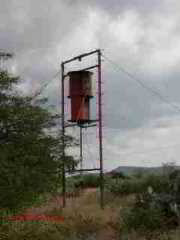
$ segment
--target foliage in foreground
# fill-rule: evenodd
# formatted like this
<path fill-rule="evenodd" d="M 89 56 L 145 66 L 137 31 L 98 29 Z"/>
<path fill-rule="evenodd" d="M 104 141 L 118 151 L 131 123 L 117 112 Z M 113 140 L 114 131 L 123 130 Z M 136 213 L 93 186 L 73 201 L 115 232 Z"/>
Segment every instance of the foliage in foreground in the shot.
<path fill-rule="evenodd" d="M 100 178 L 98 174 L 85 174 L 81 175 L 78 175 L 70 177 L 69 178 L 67 182 L 68 187 L 73 190 L 77 188 L 83 188 L 81 189 L 90 188 L 95 188 L 99 187 L 100 183 Z"/>
<path fill-rule="evenodd" d="M 119 233 L 137 232 L 141 232 L 147 236 L 151 237 L 155 234 L 159 233 L 160 234 L 166 232 L 167 234 L 171 230 L 177 229 L 179 227 L 180 219 L 180 170 L 175 169 L 168 173 L 162 175 L 156 176 L 152 175 L 141 179 L 137 189 L 135 183 L 133 180 L 123 185 L 127 188 L 123 189 L 121 184 L 119 190 L 121 191 L 115 191 L 114 194 L 130 194 L 135 193 L 136 199 L 134 203 L 130 206 L 122 210 L 120 214 L 120 220 L 121 224 L 119 224 Z"/>
<path fill-rule="evenodd" d="M 123 230 L 132 231 L 132 230 L 137 231 L 148 232 L 159 231 L 163 232 L 172 229 L 176 228 L 178 225 L 178 219 L 175 213 L 162 203 L 157 204 L 152 197 L 148 194 L 144 194 L 141 198 L 137 198 L 135 204 L 131 207 L 125 209 L 121 212 L 121 216 L 123 221 L 123 225 L 122 226 Z"/>
<path fill-rule="evenodd" d="M 62 147 L 61 138 L 61 133 L 57 134 L 51 134 L 51 129 L 55 128 L 57 123 L 58 115 L 50 113 L 45 107 L 46 100 L 42 99 L 37 103 L 32 101 L 32 98 L 23 96 L 17 93 L 15 89 L 19 82 L 19 78 L 11 75 L 6 71 L 1 69 L 0 72 L 0 153 L 0 208 L 15 210 L 34 202 L 39 195 L 45 192 L 50 192 L 56 189 L 60 175 L 58 173 L 61 167 L 62 159 L 61 151 Z M 66 142 L 68 144 L 72 142 L 72 138 L 67 137 Z"/>
<path fill-rule="evenodd" d="M 67 240 L 93 239 L 95 239 L 96 235 L 100 228 L 100 223 L 99 218 L 88 215 L 83 214 L 79 212 L 75 212 L 71 211 L 71 216 L 66 216 L 64 222 L 57 223 L 57 222 L 30 222 L 11 222 L 5 223 L 0 226 L 0 239 L 7 240 L 23 240 L 27 239 L 32 240 L 54 240 L 58 239 Z M 58 216 L 62 217 L 62 211 L 54 213 L 56 217 Z"/>
<path fill-rule="evenodd" d="M 54 240 L 58 239 L 67 240 L 99 240 L 106 239 L 107 235 L 111 232 L 110 236 L 115 236 L 107 239 L 138 240 L 179 240 L 179 236 L 180 232 L 175 230 L 170 230 L 169 227 L 165 229 L 160 226 L 160 228 L 154 227 L 156 222 L 158 225 L 159 218 L 153 225 L 153 227 L 148 225 L 156 218 L 157 213 L 153 213 L 151 220 L 148 219 L 147 212 L 146 214 L 142 211 L 138 218 L 140 222 L 142 222 L 140 218 L 143 216 L 143 220 L 148 220 L 147 228 L 142 228 L 140 232 L 139 227 L 134 228 L 134 224 L 131 220 L 132 226 L 129 222 L 124 225 L 125 217 L 121 214 L 130 214 L 128 210 L 131 210 L 132 204 L 132 200 L 130 201 L 131 197 L 113 198 L 112 194 L 107 205 L 103 212 L 97 204 L 97 195 L 94 193 L 90 193 L 85 197 L 81 197 L 77 202 L 70 205 L 63 211 L 59 211 L 56 209 L 52 214 L 65 217 L 65 222 L 60 223 L 42 222 L 16 222 L 10 223 L 0 226 L 0 239 L 7 240 Z M 130 219 L 136 221 L 136 225 L 138 225 L 137 218 Z M 126 209 L 126 211 L 122 212 L 122 207 Z M 117 217 L 120 210 L 120 219 Z M 129 219 L 125 219 L 129 221 Z"/>

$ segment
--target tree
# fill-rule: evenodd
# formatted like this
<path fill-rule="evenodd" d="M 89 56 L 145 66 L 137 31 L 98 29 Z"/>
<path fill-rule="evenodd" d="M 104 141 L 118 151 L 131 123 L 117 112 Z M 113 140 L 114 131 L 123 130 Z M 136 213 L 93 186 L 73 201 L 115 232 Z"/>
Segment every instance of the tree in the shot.
<path fill-rule="evenodd" d="M 10 75 L 8 72 L 1 69 L 0 72 L 0 207 L 13 209 L 22 207 L 24 205 L 31 203 L 35 197 L 42 193 L 54 190 L 59 179 L 62 162 L 61 148 L 62 150 L 61 132 L 57 134 L 50 133 L 52 128 L 56 129 L 58 115 L 51 113 L 41 105 L 33 104 L 30 97 L 19 96 L 14 90 L 14 86 L 18 84 L 19 78 Z M 66 136 L 66 145 L 72 145 L 73 141 L 73 137 Z"/>

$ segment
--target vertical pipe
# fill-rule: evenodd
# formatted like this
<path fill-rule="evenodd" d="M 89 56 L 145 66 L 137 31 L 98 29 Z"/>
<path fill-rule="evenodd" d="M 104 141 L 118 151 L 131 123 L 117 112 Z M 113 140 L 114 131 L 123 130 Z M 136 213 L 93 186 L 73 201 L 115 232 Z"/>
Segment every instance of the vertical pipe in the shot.
<path fill-rule="evenodd" d="M 80 169 L 82 170 L 83 167 L 83 147 L 82 134 L 82 128 L 80 125 Z M 81 172 L 81 176 L 82 175 L 82 171 Z"/>
<path fill-rule="evenodd" d="M 103 165 L 103 156 L 102 139 L 102 105 L 102 92 L 101 83 L 102 85 L 101 78 L 101 50 L 98 50 L 98 109 L 99 131 L 99 148 L 100 166 L 100 189 L 101 193 L 100 200 L 101 207 L 103 210 L 104 206 L 104 182 Z"/>
<path fill-rule="evenodd" d="M 64 97 L 65 97 L 64 94 L 64 78 L 65 80 L 64 71 L 64 63 L 62 63 L 61 66 L 62 81 L 61 90 L 62 113 L 62 187 L 63 203 L 63 207 L 67 206 L 66 205 L 66 184 L 65 167 L 65 114 Z"/>

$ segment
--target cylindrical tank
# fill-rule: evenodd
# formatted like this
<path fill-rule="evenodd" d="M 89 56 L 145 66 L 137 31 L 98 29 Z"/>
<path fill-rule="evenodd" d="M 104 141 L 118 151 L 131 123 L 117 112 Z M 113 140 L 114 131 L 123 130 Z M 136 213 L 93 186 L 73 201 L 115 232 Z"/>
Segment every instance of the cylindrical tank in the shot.
<path fill-rule="evenodd" d="M 75 96 L 87 96 L 92 97 L 92 75 L 93 73 L 89 71 L 72 71 L 74 72 L 69 72 L 68 74 L 70 78 L 70 82 L 69 93 L 70 97 Z"/>
<path fill-rule="evenodd" d="M 93 96 L 92 91 L 92 74 L 94 73 L 87 71 L 74 71 L 68 73 L 69 77 L 69 97 L 71 100 L 71 122 L 76 122 L 82 124 L 86 123 L 90 121 L 90 100 Z"/>

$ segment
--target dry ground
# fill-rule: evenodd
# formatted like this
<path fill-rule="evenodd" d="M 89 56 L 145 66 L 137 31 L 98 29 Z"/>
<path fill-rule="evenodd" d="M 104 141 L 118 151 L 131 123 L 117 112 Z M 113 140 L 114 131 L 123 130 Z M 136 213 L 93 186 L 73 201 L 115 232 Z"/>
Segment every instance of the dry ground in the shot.
<path fill-rule="evenodd" d="M 67 207 L 63 209 L 62 206 L 62 197 L 58 196 L 49 199 L 46 203 L 39 207 L 30 208 L 25 211 L 25 214 L 59 216 L 64 217 L 64 222 L 52 223 L 33 224 L 28 225 L 28 223 L 16 223 L 2 229 L 4 232 L 0 233 L 0 240 L 71 240 L 121 240 L 125 239 L 130 240 L 180 240 L 180 231 L 173 231 L 169 238 L 166 234 L 153 238 L 147 238 L 140 235 L 136 232 L 128 233 L 128 236 L 123 236 L 123 239 L 117 228 L 117 224 L 121 227 L 120 210 L 130 205 L 134 200 L 134 196 L 121 197 L 114 198 L 112 194 L 105 193 L 105 207 L 103 211 L 99 205 L 99 189 L 85 189 L 79 197 L 67 199 Z M 72 233 L 81 237 L 76 238 L 72 237 Z"/>
<path fill-rule="evenodd" d="M 81 231 L 86 231 L 86 227 L 89 232 L 93 233 L 93 226 L 96 233 L 97 231 L 96 240 L 105 240 L 116 239 L 116 235 L 114 230 L 112 226 L 117 216 L 118 210 L 113 206 L 113 202 L 117 201 L 116 202 L 120 201 L 109 196 L 109 199 L 106 198 L 106 206 L 104 210 L 101 209 L 99 205 L 99 194 L 98 189 L 94 188 L 88 188 L 82 192 L 81 197 L 75 197 L 67 198 L 67 207 L 64 209 L 62 209 L 62 196 L 57 196 L 52 198 L 45 204 L 39 207 L 34 207 L 26 210 L 25 214 L 36 215 L 57 215 L 55 214 L 62 215 L 65 219 L 64 224 L 71 225 L 72 228 L 77 229 L 82 227 Z M 115 204 L 117 207 L 117 203 Z"/>

